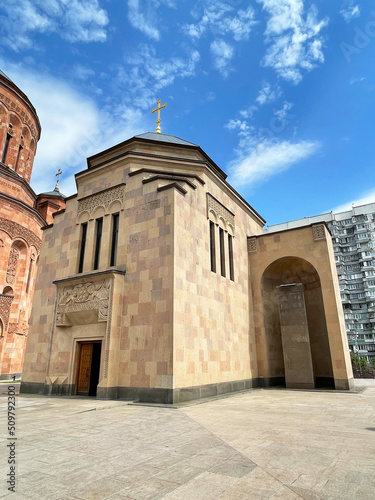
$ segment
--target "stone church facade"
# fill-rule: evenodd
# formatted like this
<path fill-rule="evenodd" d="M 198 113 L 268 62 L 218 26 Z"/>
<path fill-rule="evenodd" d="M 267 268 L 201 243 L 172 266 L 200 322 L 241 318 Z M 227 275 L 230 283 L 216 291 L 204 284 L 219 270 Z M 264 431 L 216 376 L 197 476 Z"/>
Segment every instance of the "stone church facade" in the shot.
<path fill-rule="evenodd" d="M 76 174 L 77 194 L 66 199 L 66 209 L 55 214 L 53 224 L 44 227 L 21 391 L 27 393 L 95 395 L 102 398 L 125 398 L 151 402 L 174 403 L 257 387 L 280 385 L 299 388 L 328 387 L 347 390 L 352 386 L 352 373 L 330 234 L 324 223 L 268 235 L 262 232 L 265 221 L 226 181 L 226 175 L 199 146 L 162 133 L 147 133 L 132 138 L 88 159 L 88 168 Z"/>
<path fill-rule="evenodd" d="M 0 378 L 9 378 L 13 375 L 19 376 L 22 369 L 37 268 L 42 236 L 41 227 L 53 220 L 52 213 L 65 206 L 64 197 L 57 191 L 36 195 L 30 185 L 30 181 L 37 144 L 41 133 L 40 123 L 34 108 L 26 95 L 0 70 Z"/>

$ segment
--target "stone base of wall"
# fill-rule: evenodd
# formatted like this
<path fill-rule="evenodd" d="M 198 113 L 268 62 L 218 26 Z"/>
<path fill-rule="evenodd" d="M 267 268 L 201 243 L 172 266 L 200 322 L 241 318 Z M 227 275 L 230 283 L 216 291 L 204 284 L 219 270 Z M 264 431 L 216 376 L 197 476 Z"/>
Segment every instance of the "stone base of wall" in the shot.
<path fill-rule="evenodd" d="M 344 390 L 344 391 L 353 389 L 355 386 L 354 382 L 354 378 L 350 378 L 352 379 L 335 379 L 334 381 L 336 390 Z"/>
<path fill-rule="evenodd" d="M 180 403 L 203 398 L 218 396 L 226 394 L 250 389 L 258 386 L 257 379 L 247 379 L 243 380 L 204 385 L 191 387 L 177 388 L 173 390 L 173 403 Z"/>
<path fill-rule="evenodd" d="M 44 394 L 45 387 L 44 383 L 23 382 L 21 382 L 20 389 L 20 393 L 31 394 Z"/>
<path fill-rule="evenodd" d="M 257 379 L 258 387 L 263 388 L 273 387 L 278 386 L 285 387 L 285 377 L 271 377 L 263 378 L 263 377 Z"/>
<path fill-rule="evenodd" d="M 285 387 L 285 377 L 270 377 L 268 378 L 258 378 L 189 387 L 171 389 L 155 388 L 115 387 L 97 387 L 97 399 L 120 399 L 132 401 L 137 401 L 145 403 L 170 404 L 176 404 L 211 397 L 244 391 L 254 388 Z M 52 395 L 62 396 L 75 394 L 75 385 L 64 384 L 54 386 L 38 383 L 21 382 L 20 393 Z M 316 387 L 341 390 L 350 390 L 353 385 L 353 379 L 349 380 L 334 380 L 330 378 L 316 378 Z"/>
<path fill-rule="evenodd" d="M 121 399 L 148 403 L 173 404 L 231 393 L 250 389 L 258 386 L 258 379 L 247 379 L 244 380 L 190 387 L 173 389 L 153 388 L 119 387 L 97 387 L 97 399 Z M 20 390 L 21 393 L 29 393 L 49 395 L 58 395 L 62 396 L 75 394 L 75 386 L 66 384 L 58 385 L 50 385 L 38 383 L 22 382 Z"/>

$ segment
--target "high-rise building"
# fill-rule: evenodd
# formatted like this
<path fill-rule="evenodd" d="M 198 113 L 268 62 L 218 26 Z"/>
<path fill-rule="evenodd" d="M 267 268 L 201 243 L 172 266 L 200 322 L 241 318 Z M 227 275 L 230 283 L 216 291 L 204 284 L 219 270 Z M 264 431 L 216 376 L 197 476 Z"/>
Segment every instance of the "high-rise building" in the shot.
<path fill-rule="evenodd" d="M 338 213 L 331 212 L 268 227 L 265 233 L 271 233 L 286 229 L 291 229 L 319 222 L 326 222 L 332 236 L 335 258 L 349 346 L 352 353 L 370 361 L 375 355 L 375 203 L 354 207 L 350 210 Z"/>

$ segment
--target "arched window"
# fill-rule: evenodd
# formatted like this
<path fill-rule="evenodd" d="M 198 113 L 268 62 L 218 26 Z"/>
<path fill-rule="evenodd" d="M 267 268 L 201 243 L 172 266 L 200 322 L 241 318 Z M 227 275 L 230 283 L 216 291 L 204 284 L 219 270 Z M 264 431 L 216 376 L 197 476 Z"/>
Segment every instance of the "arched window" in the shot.
<path fill-rule="evenodd" d="M 29 267 L 27 281 L 26 289 L 26 293 L 30 292 L 29 291 L 34 265 L 36 259 L 36 255 L 34 251 L 32 251 L 30 257 Z"/>
<path fill-rule="evenodd" d="M 0 160 L 4 163 L 5 163 L 8 149 L 10 140 L 13 136 L 13 128 L 12 124 L 9 124 L 8 128 L 5 142 L 3 151 L 2 160 Z"/>
<path fill-rule="evenodd" d="M 24 143 L 23 136 L 21 136 L 20 144 L 19 145 L 16 160 L 15 167 L 15 171 L 17 172 L 20 156 L 22 151 L 24 147 Z"/>

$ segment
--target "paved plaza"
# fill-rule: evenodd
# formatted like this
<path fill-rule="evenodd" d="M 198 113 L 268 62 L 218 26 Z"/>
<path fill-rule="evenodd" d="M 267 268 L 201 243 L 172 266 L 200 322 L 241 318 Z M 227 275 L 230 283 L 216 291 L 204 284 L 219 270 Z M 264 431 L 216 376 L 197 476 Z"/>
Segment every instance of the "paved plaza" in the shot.
<path fill-rule="evenodd" d="M 126 401 L 106 401 L 89 398 L 48 397 L 23 395 L 17 396 L 16 419 L 16 493 L 7 492 L 6 475 L 9 471 L 6 396 L 0 396 L 1 440 L 1 483 L 0 498 L 57 500 L 78 499 L 194 500 L 295 499 L 362 499 L 371 500 L 375 498 L 375 385 L 370 386 L 358 393 L 313 392 L 279 389 L 254 391 L 196 404 L 171 408 L 130 404 Z M 6 385 L 1 384 L 1 391 L 5 393 Z"/>

